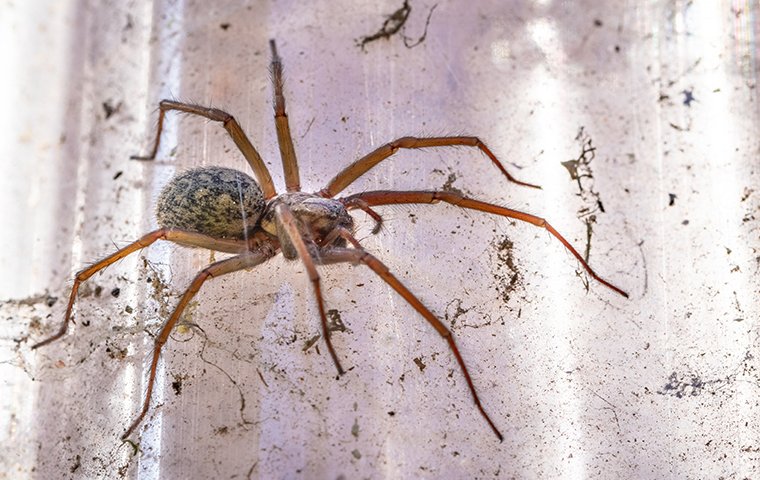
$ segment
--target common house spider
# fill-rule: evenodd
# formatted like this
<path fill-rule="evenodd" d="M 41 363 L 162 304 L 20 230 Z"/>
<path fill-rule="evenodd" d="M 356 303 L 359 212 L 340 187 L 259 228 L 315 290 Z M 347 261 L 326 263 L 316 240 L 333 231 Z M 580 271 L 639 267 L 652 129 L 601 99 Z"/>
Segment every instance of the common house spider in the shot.
<path fill-rule="evenodd" d="M 443 202 L 460 207 L 510 218 L 546 229 L 576 258 L 591 277 L 624 297 L 628 296 L 626 292 L 597 275 L 573 246 L 545 220 L 534 215 L 467 197 L 455 192 L 430 190 L 400 191 L 384 190 L 363 192 L 340 198 L 333 198 L 365 173 L 400 150 L 458 146 L 475 147 L 485 154 L 508 181 L 528 187 L 541 188 L 515 179 L 479 138 L 467 136 L 403 137 L 382 146 L 344 168 L 317 193 L 301 192 L 297 159 L 290 131 L 283 92 L 283 67 L 274 42 L 270 39 L 274 116 L 287 192 L 278 194 L 268 170 L 259 154 L 233 116 L 219 109 L 171 100 L 160 101 L 155 141 L 149 155 L 131 157 L 140 160 L 153 160 L 158 150 L 165 116 L 168 111 L 184 112 L 221 123 L 250 165 L 256 180 L 239 171 L 220 167 L 200 167 L 180 173 L 165 186 L 157 202 L 156 217 L 160 227 L 76 274 L 62 324 L 58 332 L 31 347 L 35 349 L 51 343 L 65 335 L 72 320 L 72 311 L 80 285 L 97 272 L 119 260 L 160 240 L 232 254 L 229 258 L 212 263 L 197 274 L 156 337 L 142 410 L 121 437 L 127 439 L 143 420 L 149 408 L 161 351 L 186 307 L 207 280 L 233 272 L 258 266 L 281 252 L 286 259 L 302 261 L 314 290 L 326 346 L 339 374 L 345 373 L 331 342 L 317 266 L 340 263 L 365 264 L 411 305 L 437 332 L 448 344 L 461 370 L 477 409 L 501 442 L 503 436 L 482 405 L 471 377 L 450 330 L 378 259 L 364 249 L 354 235 L 354 221 L 348 210 L 356 209 L 364 211 L 376 222 L 373 234 L 379 231 L 383 219 L 372 207 L 397 204 L 431 204 Z"/>

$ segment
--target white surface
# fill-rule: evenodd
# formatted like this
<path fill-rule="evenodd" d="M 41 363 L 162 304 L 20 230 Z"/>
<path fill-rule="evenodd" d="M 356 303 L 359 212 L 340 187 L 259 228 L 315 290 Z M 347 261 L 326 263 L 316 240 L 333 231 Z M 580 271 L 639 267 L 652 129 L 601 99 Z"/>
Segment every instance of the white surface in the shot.
<path fill-rule="evenodd" d="M 4 76 L 2 94 L 2 223 L 11 227 L 3 239 L 0 335 L 0 478 L 677 478 L 756 478 L 760 459 L 758 408 L 758 173 L 760 111 L 757 98 L 758 2 L 497 2 L 439 2 L 422 45 L 409 50 L 398 36 L 356 48 L 355 39 L 373 33 L 402 2 L 214 2 L 168 1 L 119 3 L 7 2 L 1 7 Z M 157 245 L 95 276 L 81 295 L 71 336 L 35 353 L 28 346 L 59 327 L 72 272 L 154 227 L 151 204 L 176 169 L 211 164 L 247 168 L 219 125 L 171 115 L 159 161 L 147 164 L 127 160 L 150 146 L 158 99 L 170 96 L 227 109 L 237 117 L 282 184 L 271 110 L 267 39 L 276 38 L 286 71 L 286 97 L 305 189 L 317 190 L 345 164 L 387 141 L 403 135 L 467 133 L 482 137 L 520 179 L 541 183 L 543 192 L 508 185 L 483 156 L 463 148 L 398 154 L 349 190 L 439 188 L 449 181 L 464 193 L 542 215 L 582 250 L 587 230 L 577 211 L 587 206 L 561 162 L 578 157 L 580 126 L 594 141 L 593 187 L 604 203 L 592 236 L 591 265 L 632 295 L 628 301 L 592 282 L 587 294 L 573 258 L 541 229 L 441 206 L 383 208 L 388 229 L 374 238 L 362 213 L 360 236 L 454 332 L 485 406 L 506 437 L 500 445 L 478 414 L 447 346 L 418 315 L 364 267 L 323 269 L 327 303 L 339 311 L 348 330 L 333 337 L 348 373 L 338 380 L 323 344 L 303 352 L 303 344 L 320 331 L 317 314 L 303 267 L 277 259 L 259 269 L 208 282 L 188 318 L 203 329 L 177 332 L 165 350 L 153 407 L 139 432 L 140 454 L 117 439 L 139 410 L 151 338 L 195 273 L 211 260 L 209 253 Z M 420 36 L 432 2 L 413 2 L 406 35 Z M 504 299 L 504 285 L 515 273 L 496 249 L 507 238 L 512 241 L 518 284 Z M 102 103 L 121 107 L 107 119 Z M 692 90 L 695 100 L 686 106 L 684 90 Z"/>

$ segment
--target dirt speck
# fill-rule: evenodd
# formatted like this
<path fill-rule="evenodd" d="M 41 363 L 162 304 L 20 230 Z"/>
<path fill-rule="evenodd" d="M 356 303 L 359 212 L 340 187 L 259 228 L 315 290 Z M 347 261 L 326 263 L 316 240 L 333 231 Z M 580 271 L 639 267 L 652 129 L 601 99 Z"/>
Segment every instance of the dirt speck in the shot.
<path fill-rule="evenodd" d="M 417 357 L 413 359 L 414 362 L 420 370 L 422 372 L 426 368 L 426 364 L 423 362 L 421 357 Z"/>

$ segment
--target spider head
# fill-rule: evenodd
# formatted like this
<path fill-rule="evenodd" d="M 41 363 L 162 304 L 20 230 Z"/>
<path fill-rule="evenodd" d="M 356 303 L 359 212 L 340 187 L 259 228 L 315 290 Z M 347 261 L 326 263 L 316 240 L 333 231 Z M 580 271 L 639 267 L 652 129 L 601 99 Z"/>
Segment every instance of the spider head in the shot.
<path fill-rule="evenodd" d="M 342 229 L 353 232 L 354 223 L 343 204 L 336 200 L 301 192 L 283 193 L 270 202 L 261 221 L 261 229 L 279 237 L 283 255 L 288 259 L 297 259 L 297 253 L 290 240 L 279 225 L 279 221 L 274 213 L 277 203 L 285 203 L 292 213 L 298 224 L 298 229 L 306 243 L 315 250 L 328 247 L 342 247 L 346 245 L 345 238 L 335 234 Z"/>

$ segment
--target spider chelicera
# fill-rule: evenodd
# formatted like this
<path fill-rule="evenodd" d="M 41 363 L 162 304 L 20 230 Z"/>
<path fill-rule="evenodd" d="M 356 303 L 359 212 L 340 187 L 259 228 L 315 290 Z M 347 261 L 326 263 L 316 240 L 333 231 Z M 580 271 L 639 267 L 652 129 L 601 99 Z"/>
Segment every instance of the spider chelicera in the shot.
<path fill-rule="evenodd" d="M 459 146 L 475 147 L 485 154 L 508 181 L 533 188 L 541 188 L 515 179 L 479 138 L 466 136 L 428 137 L 403 137 L 382 146 L 344 168 L 321 190 L 315 193 L 302 193 L 296 156 L 285 109 L 283 90 L 282 63 L 273 40 L 270 44 L 276 130 L 285 178 L 286 193 L 277 194 L 270 174 L 261 157 L 233 116 L 221 110 L 172 100 L 161 100 L 155 140 L 148 156 L 133 156 L 138 160 L 153 160 L 157 154 L 166 111 L 177 111 L 199 116 L 222 124 L 252 168 L 256 180 L 239 171 L 218 167 L 201 167 L 179 174 L 168 183 L 159 196 L 156 213 L 159 228 L 76 274 L 62 325 L 56 334 L 32 346 L 34 350 L 64 336 L 72 319 L 72 311 L 80 285 L 98 271 L 158 240 L 166 240 L 183 246 L 204 248 L 234 255 L 211 264 L 197 274 L 156 337 L 143 405 L 139 414 L 121 437 L 126 440 L 148 413 L 161 351 L 186 307 L 207 279 L 263 264 L 280 252 L 289 260 L 299 259 L 304 264 L 314 290 L 326 346 L 339 374 L 344 372 L 330 339 L 317 265 L 346 263 L 366 265 L 411 305 L 447 342 L 462 372 L 477 409 L 499 439 L 503 436 L 482 405 L 468 370 L 449 329 L 379 260 L 363 248 L 353 234 L 354 222 L 348 210 L 357 209 L 364 211 L 376 222 L 373 234 L 380 230 L 382 218 L 372 207 L 397 204 L 432 204 L 441 202 L 514 219 L 546 229 L 576 258 L 591 277 L 624 297 L 628 294 L 597 275 L 573 246 L 544 219 L 527 213 L 473 199 L 451 191 L 368 191 L 337 199 L 333 198 L 361 176 L 399 150 Z"/>

